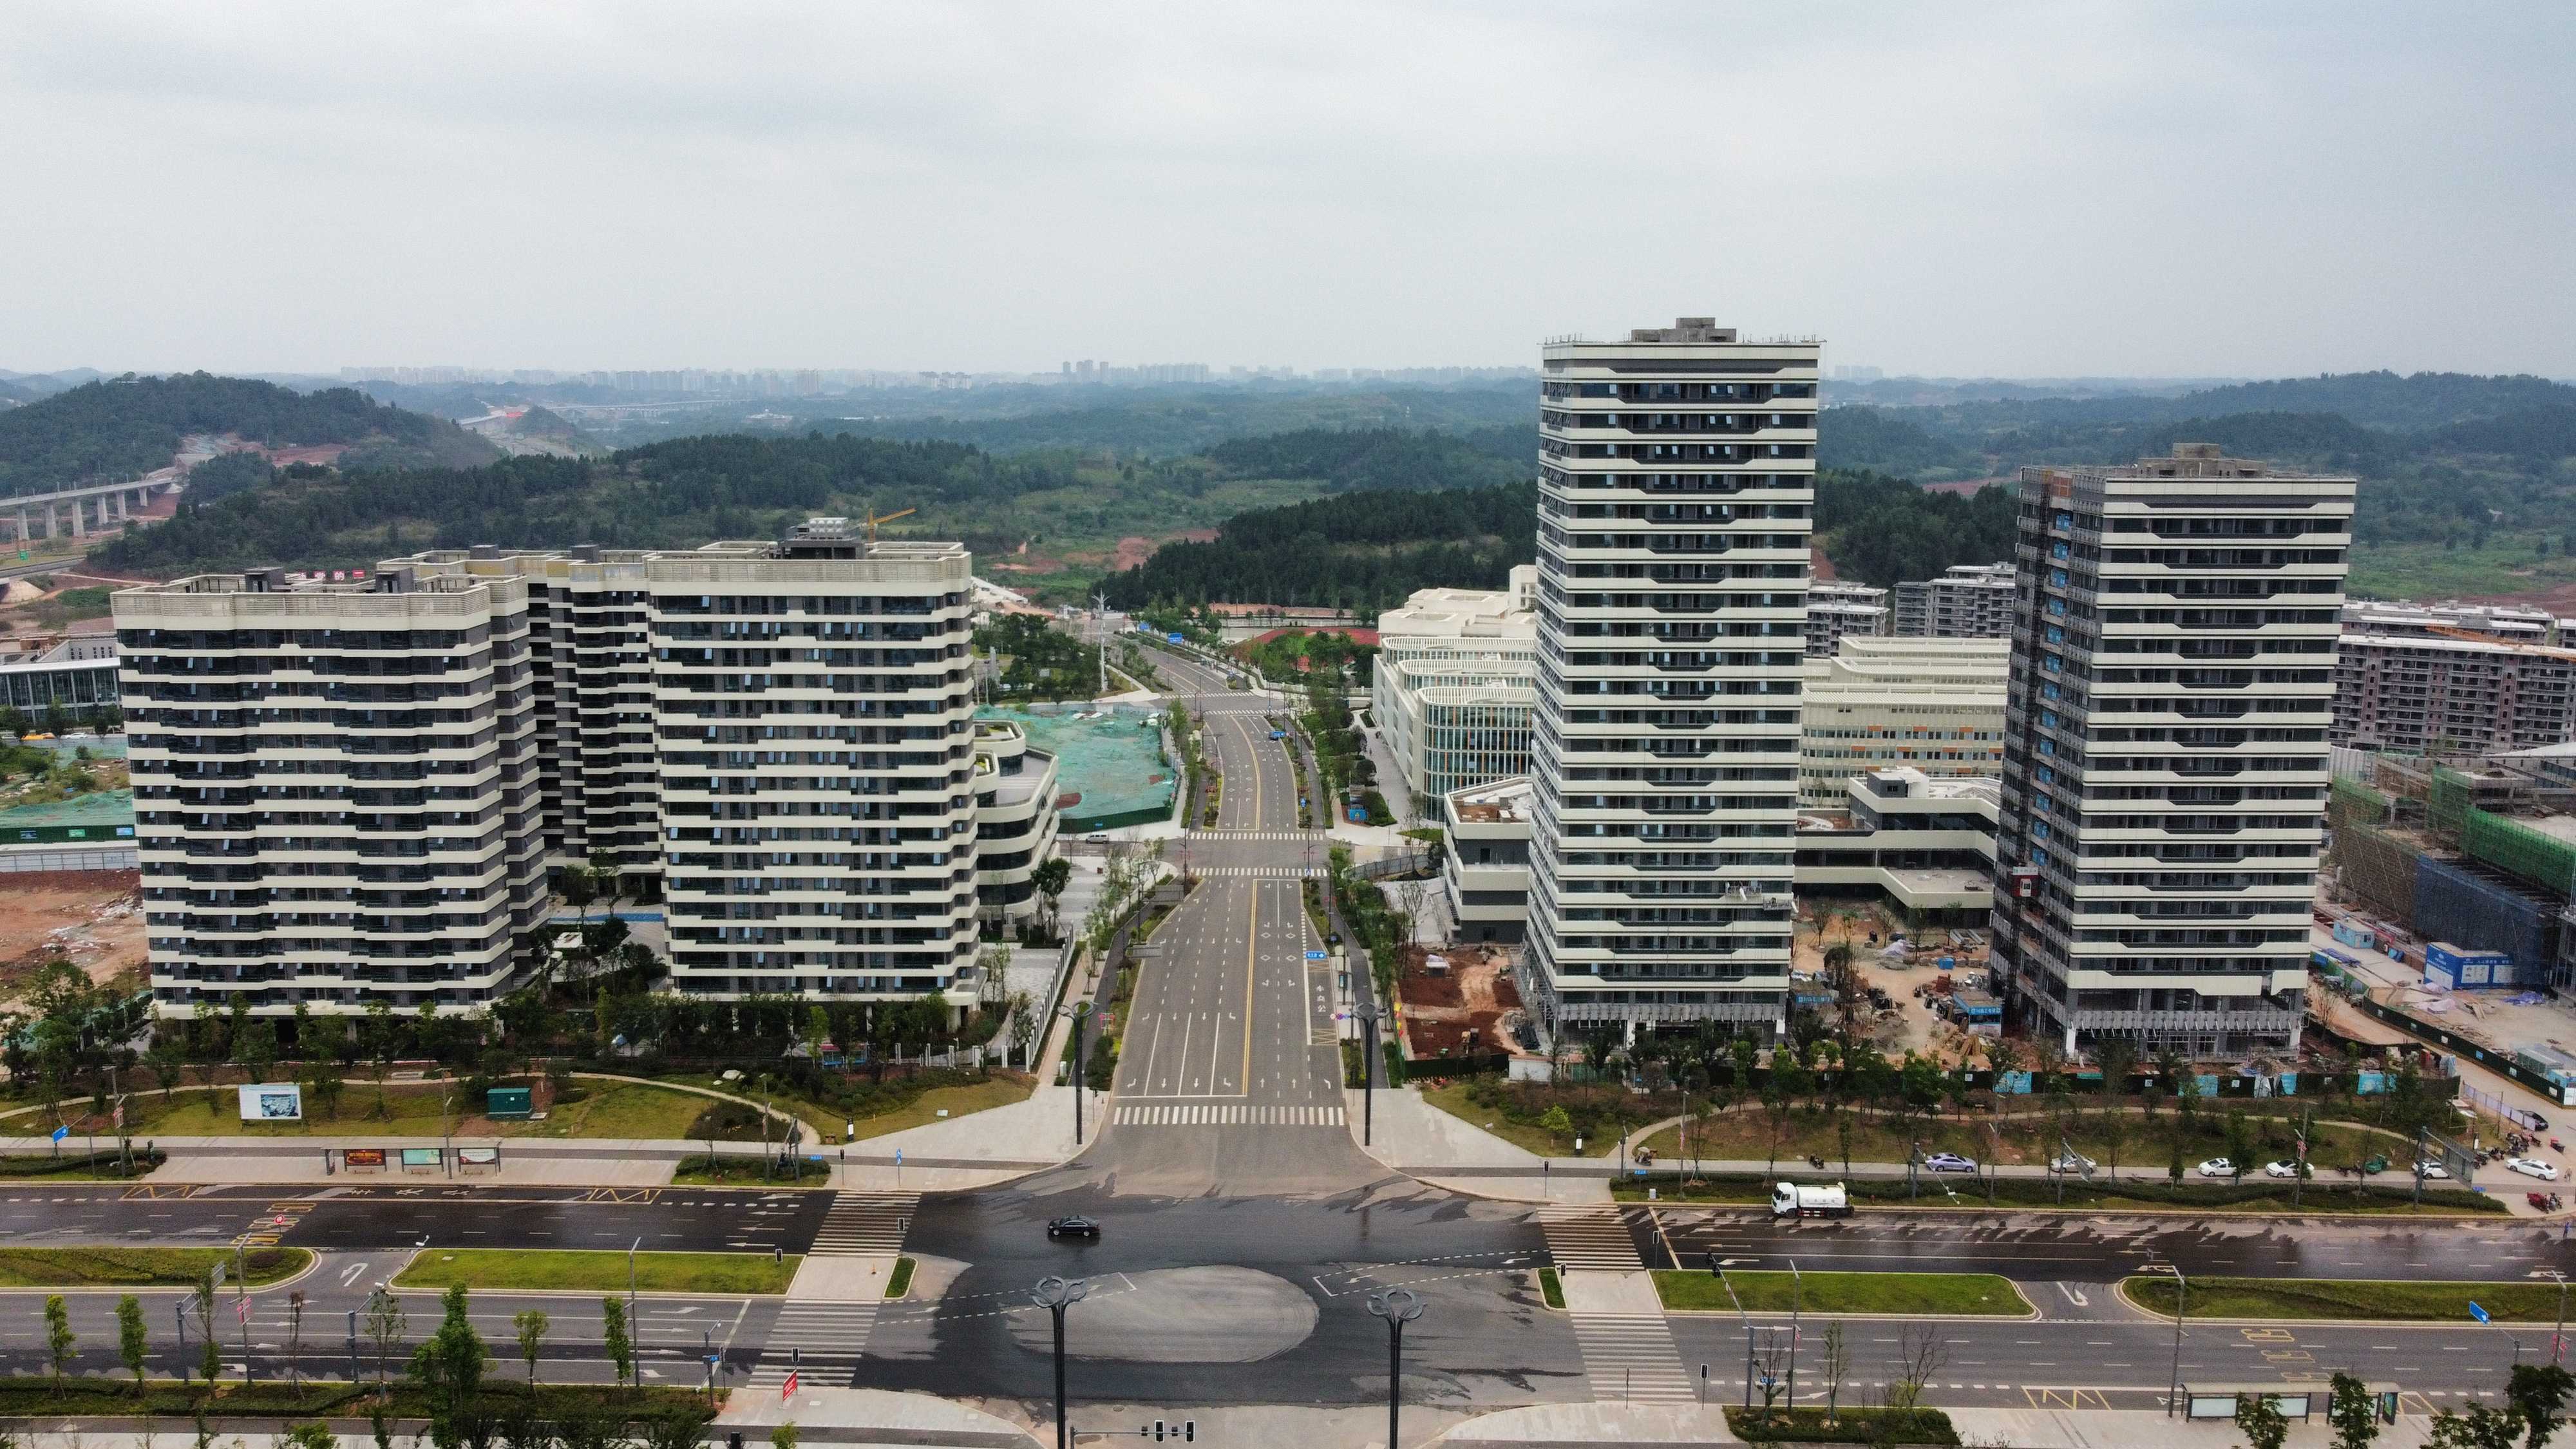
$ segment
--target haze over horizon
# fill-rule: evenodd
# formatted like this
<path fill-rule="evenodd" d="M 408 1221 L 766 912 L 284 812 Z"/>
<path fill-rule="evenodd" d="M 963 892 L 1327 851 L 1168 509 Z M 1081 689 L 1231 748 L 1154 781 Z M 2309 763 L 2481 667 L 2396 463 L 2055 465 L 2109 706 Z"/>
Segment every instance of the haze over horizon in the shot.
<path fill-rule="evenodd" d="M 2563 103 L 2576 15 L 2560 6 L 1998 7 L 1835 7 L 1794 12 L 1405 5 L 1256 9 L 640 10 L 606 6 L 342 9 L 267 5 L 28 11 L 0 56 L 0 115 L 25 145 L 0 234 L 20 284 L 0 308 L 5 367 L 310 372 L 390 362 L 560 368 L 787 367 L 1050 371 L 1064 358 L 1312 367 L 1530 366 L 1540 339 L 1708 315 L 1753 334 L 1823 335 L 1828 361 L 1938 377 L 2268 377 L 2383 368 L 2575 375 L 2576 122 Z"/>

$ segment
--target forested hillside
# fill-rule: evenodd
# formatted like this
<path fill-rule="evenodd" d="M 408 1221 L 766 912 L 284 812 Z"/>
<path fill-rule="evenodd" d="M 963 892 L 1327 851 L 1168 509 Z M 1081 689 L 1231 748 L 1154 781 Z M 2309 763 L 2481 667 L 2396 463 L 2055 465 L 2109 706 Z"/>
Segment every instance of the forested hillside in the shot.
<path fill-rule="evenodd" d="M 1332 605 L 1374 611 L 1398 604 L 1415 589 L 1438 586 L 1500 588 L 1510 567 L 1535 558 L 1536 484 L 1525 482 L 1491 487 L 1429 491 L 1375 490 L 1241 514 L 1228 521 L 1216 541 L 1168 544 L 1138 568 L 1111 575 L 1102 586 L 1114 607 L 1135 609 L 1161 603 L 1253 602 Z"/>
<path fill-rule="evenodd" d="M 1535 423 L 1526 426 L 1485 428 L 1463 435 L 1389 428 L 1347 430 L 1314 428 L 1227 441 L 1206 449 L 1203 456 L 1228 475 L 1241 478 L 1313 478 L 1335 489 L 1453 489 L 1522 481 L 1534 475 L 1538 441 Z"/>
<path fill-rule="evenodd" d="M 376 403 L 350 388 L 301 393 L 269 383 L 200 373 L 91 382 L 0 413 L 0 495 L 39 492 L 77 483 L 131 479 L 169 465 L 185 434 L 231 434 L 270 446 L 385 444 L 418 461 L 469 461 L 493 457 L 496 451 L 443 421 Z"/>
<path fill-rule="evenodd" d="M 1954 564 L 1990 563 L 2010 558 L 2015 530 L 2016 491 L 2009 486 L 1984 488 L 1972 496 L 1927 492 L 1911 481 L 1869 472 L 1833 472 L 1818 476 L 1814 522 L 1817 538 L 1841 578 L 1887 587 L 1901 580 L 1931 578 Z"/>

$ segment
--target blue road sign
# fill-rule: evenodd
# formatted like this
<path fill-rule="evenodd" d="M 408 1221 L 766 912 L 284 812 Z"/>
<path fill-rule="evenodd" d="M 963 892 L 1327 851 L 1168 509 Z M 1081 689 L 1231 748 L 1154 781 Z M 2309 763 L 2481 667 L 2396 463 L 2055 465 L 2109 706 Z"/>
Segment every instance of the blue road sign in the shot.
<path fill-rule="evenodd" d="M 1326 952 L 1317 950 L 1308 950 L 1303 954 L 1306 960 L 1313 961 L 1329 959 Z"/>
<path fill-rule="evenodd" d="M 2474 1319 L 2482 1324 L 2490 1323 L 2490 1314 L 2480 1305 L 2472 1300 L 2469 1304 L 2469 1312 Z"/>
<path fill-rule="evenodd" d="M 897 1167 L 901 1166 L 903 1161 L 903 1148 L 897 1147 L 894 1153 L 894 1162 Z"/>
<path fill-rule="evenodd" d="M 68 1126 L 58 1126 L 51 1135 L 51 1140 L 58 1143 L 68 1137 Z"/>

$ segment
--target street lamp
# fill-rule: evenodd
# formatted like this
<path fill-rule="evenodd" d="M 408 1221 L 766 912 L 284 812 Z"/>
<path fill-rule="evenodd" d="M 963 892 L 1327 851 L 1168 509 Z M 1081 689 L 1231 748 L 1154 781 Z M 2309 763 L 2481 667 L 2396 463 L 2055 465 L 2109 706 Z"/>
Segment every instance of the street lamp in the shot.
<path fill-rule="evenodd" d="M 1082 1094 L 1085 1088 L 1084 1065 L 1085 1022 L 1092 1004 L 1088 1002 L 1078 1002 L 1059 1010 L 1058 1014 L 1069 1020 L 1073 1071 L 1070 1078 L 1074 1105 L 1074 1143 L 1078 1148 L 1083 1140 Z"/>
<path fill-rule="evenodd" d="M 2168 1402 L 2168 1418 L 2175 1417 L 2180 1398 L 2179 1357 L 2181 1350 L 2184 1314 L 2187 1308 L 2187 1279 L 2178 1265 L 2168 1260 L 2151 1258 L 2146 1267 L 2149 1272 L 2171 1273 L 2177 1284 L 2174 1343 Z"/>
<path fill-rule="evenodd" d="M 629 1271 L 628 1331 L 635 1357 L 637 1388 L 641 1387 L 641 1360 L 643 1348 L 637 1298 L 636 1254 L 642 1240 L 638 1236 L 631 1244 L 627 1255 Z"/>
<path fill-rule="evenodd" d="M 1803 1282 L 1793 1258 L 1787 1260 L 1793 1279 L 1793 1314 L 1787 1376 L 1787 1402 L 1794 1422 L 1796 1354 L 1801 1336 L 1800 1319 L 1802 1311 Z"/>
<path fill-rule="evenodd" d="M 1389 1425 L 1388 1446 L 1393 1449 L 1398 1443 L 1401 1359 L 1401 1339 L 1404 1324 L 1420 1317 L 1424 1306 L 1419 1295 L 1406 1288 L 1388 1288 L 1372 1293 L 1367 1300 L 1368 1310 L 1388 1323 L 1390 1352 L 1390 1378 L 1388 1403 Z"/>
<path fill-rule="evenodd" d="M 1736 1311 L 1746 1335 L 1745 1408 L 1749 1413 L 1754 1375 L 1754 1328 L 1724 1271 L 1726 1260 L 1719 1259 L 1712 1253 L 1710 1257 L 1710 1270 L 1720 1281 Z"/>
<path fill-rule="evenodd" d="M 1353 1008 L 1353 1015 L 1362 1024 L 1364 1031 L 1363 1092 L 1364 1127 L 1363 1132 L 1363 1147 L 1369 1146 L 1373 1138 L 1373 1114 L 1374 1084 L 1377 1071 L 1377 1028 L 1384 1015 L 1380 1007 L 1373 1002 Z"/>
<path fill-rule="evenodd" d="M 2553 1365 L 2561 1364 L 2563 1357 L 2567 1292 L 2569 1284 L 2568 1278 L 2562 1271 L 2554 1269 L 2540 1270 L 2540 1275 L 2556 1282 L 2559 1290 L 2559 1301 L 2557 1319 L 2553 1334 L 2551 1361 Z"/>
<path fill-rule="evenodd" d="M 1032 1292 L 1033 1302 L 1051 1312 L 1053 1329 L 1057 1449 L 1070 1449 L 1071 1441 L 1067 1421 L 1065 1366 L 1065 1317 L 1067 1308 L 1087 1295 L 1089 1284 L 1087 1279 L 1068 1280 L 1051 1274 L 1037 1283 Z"/>

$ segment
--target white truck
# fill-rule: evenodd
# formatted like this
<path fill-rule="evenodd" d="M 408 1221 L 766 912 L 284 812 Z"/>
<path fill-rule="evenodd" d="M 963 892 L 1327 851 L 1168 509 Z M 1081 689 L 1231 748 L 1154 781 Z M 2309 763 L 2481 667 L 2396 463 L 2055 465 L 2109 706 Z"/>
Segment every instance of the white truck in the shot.
<path fill-rule="evenodd" d="M 1811 1185 L 1783 1181 L 1775 1185 L 1771 1206 L 1772 1216 L 1836 1217 L 1850 1215 L 1851 1209 L 1845 1188 L 1842 1184 Z"/>

